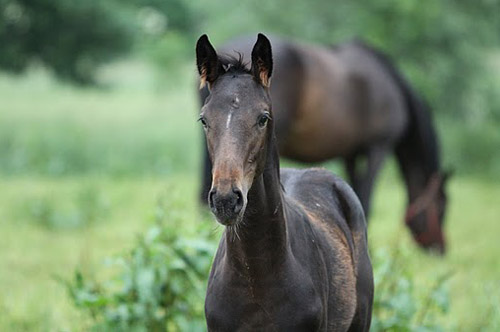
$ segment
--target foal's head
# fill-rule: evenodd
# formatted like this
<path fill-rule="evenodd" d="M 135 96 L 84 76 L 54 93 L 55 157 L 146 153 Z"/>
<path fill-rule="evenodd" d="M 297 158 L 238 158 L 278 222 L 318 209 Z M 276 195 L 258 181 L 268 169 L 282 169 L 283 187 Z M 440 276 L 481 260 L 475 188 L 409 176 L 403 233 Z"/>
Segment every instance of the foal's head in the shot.
<path fill-rule="evenodd" d="M 436 173 L 432 175 L 423 193 L 412 203 L 408 207 L 405 220 L 412 233 L 413 237 L 422 248 L 434 250 L 441 254 L 445 252 L 446 245 L 444 236 L 443 227 L 444 218 L 447 204 L 447 197 L 445 189 L 446 183 L 450 173 L 446 172 L 443 173 Z"/>
<path fill-rule="evenodd" d="M 213 165 L 212 172 L 212 187 L 209 193 L 208 201 L 211 209 L 220 223 L 230 226 L 237 224 L 242 218 L 247 204 L 247 194 L 255 178 L 262 173 L 265 165 L 268 145 L 272 132 L 271 101 L 269 91 L 269 86 L 272 69 L 272 57 L 270 41 L 260 33 L 251 55 L 252 63 L 250 68 L 246 68 L 241 59 L 220 59 L 206 35 L 200 36 L 196 47 L 197 65 L 202 85 L 208 84 L 210 94 L 201 110 L 200 121 L 203 125 L 210 157 Z"/>

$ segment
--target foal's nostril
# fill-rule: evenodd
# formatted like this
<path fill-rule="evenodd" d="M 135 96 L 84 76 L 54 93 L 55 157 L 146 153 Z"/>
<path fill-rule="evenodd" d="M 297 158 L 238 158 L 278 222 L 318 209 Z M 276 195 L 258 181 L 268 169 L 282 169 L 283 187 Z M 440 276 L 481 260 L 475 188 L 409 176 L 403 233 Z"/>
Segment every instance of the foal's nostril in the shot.
<path fill-rule="evenodd" d="M 234 209 L 235 213 L 239 213 L 243 207 L 243 202 L 244 204 L 242 192 L 237 188 L 233 188 L 233 192 L 236 196 L 236 203 Z"/>

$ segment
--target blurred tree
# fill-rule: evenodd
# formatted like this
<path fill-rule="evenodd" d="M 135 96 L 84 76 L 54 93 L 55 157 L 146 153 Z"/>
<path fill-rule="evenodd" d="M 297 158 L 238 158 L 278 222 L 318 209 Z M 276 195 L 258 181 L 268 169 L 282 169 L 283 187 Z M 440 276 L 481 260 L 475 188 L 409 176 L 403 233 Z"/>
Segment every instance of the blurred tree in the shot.
<path fill-rule="evenodd" d="M 61 0 L 0 0 L 0 68 L 21 73 L 32 61 L 38 61 L 53 70 L 57 76 L 82 84 L 92 83 L 95 70 L 98 65 L 130 50 L 137 37 L 145 34 L 159 35 L 169 28 L 187 32 L 190 28 L 190 17 L 187 7 L 179 0 L 128 0 L 122 3 L 112 0 L 89 0 L 83 1 Z"/>

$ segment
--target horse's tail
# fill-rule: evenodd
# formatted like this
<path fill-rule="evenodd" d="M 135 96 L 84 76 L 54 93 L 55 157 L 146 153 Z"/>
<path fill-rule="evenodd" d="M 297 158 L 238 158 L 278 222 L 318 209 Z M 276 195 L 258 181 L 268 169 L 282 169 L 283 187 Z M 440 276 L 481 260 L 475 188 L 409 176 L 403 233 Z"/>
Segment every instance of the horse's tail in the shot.
<path fill-rule="evenodd" d="M 397 144 L 395 151 L 397 157 L 400 165 L 403 169 L 407 167 L 409 162 L 414 164 L 415 158 L 419 158 L 416 162 L 423 161 L 426 173 L 430 175 L 438 170 L 440 166 L 439 153 L 439 147 L 436 132 L 432 120 L 430 109 L 428 105 L 412 88 L 408 82 L 398 70 L 388 56 L 380 51 L 362 42 L 358 42 L 360 46 L 366 50 L 376 58 L 386 70 L 399 87 L 404 97 L 409 117 L 409 123 L 407 129 Z"/>

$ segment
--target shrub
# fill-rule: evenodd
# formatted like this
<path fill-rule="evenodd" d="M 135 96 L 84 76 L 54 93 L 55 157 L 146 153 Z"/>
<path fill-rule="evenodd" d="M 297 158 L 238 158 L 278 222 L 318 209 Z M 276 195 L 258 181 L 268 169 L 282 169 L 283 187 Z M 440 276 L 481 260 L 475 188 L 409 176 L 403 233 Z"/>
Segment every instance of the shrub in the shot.
<path fill-rule="evenodd" d="M 141 236 L 135 248 L 127 255 L 111 260 L 121 271 L 118 277 L 104 282 L 94 282 L 77 271 L 73 280 L 65 283 L 75 305 L 92 316 L 91 330 L 135 331 L 205 331 L 205 325 L 203 309 L 206 281 L 216 246 L 213 234 L 204 229 L 202 222 L 191 235 L 186 234 L 184 229 L 176 227 L 181 224 L 177 219 L 174 226 L 166 226 L 160 220 L 166 217 L 175 219 L 175 211 L 159 207 L 157 224 L 148 231 L 145 236 Z M 374 257 L 375 297 L 371 331 L 443 331 L 442 318 L 448 310 L 449 302 L 446 284 L 449 275 L 444 275 L 437 279 L 433 287 L 417 287 L 415 275 L 411 273 L 404 252 L 397 247 L 393 252 L 379 250 Z"/>
<path fill-rule="evenodd" d="M 182 236 L 177 226 L 164 226 L 159 222 L 144 235 L 140 237 L 137 245 L 127 255 L 111 260 L 112 264 L 122 271 L 117 277 L 102 283 L 93 282 L 77 271 L 72 281 L 66 283 L 70 295 L 75 305 L 90 314 L 92 318 L 91 330 L 136 331 L 205 331 L 203 304 L 206 282 L 215 247 L 210 239 L 210 234 L 203 230 L 198 229 L 196 239 Z"/>
<path fill-rule="evenodd" d="M 380 331 L 444 331 L 441 320 L 449 309 L 449 296 L 446 282 L 449 278 L 448 274 L 440 276 L 431 288 L 417 289 L 416 279 L 405 263 L 405 254 L 398 247 L 390 253 L 385 250 L 378 250 L 373 260 L 374 266 L 375 294 L 371 330 L 375 332 Z"/>

